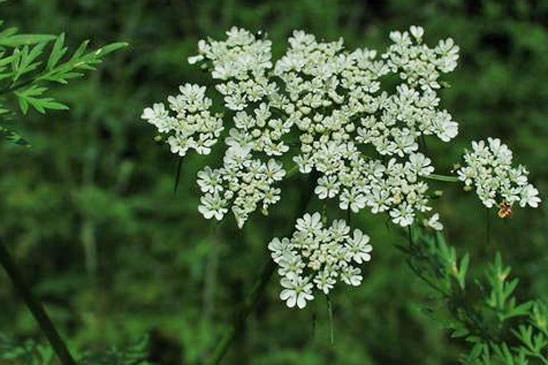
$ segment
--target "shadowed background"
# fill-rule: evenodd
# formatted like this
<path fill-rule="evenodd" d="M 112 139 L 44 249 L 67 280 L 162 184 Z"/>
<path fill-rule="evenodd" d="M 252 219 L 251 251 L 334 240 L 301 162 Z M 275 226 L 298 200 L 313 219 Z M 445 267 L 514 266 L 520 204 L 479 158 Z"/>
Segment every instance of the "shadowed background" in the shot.
<path fill-rule="evenodd" d="M 403 30 L 414 24 L 423 25 L 427 43 L 451 36 L 462 49 L 458 69 L 444 79 L 452 85 L 441 92 L 442 104 L 461 125 L 456 142 L 428 145 L 439 173 L 447 173 L 470 140 L 498 136 L 515 152 L 515 160 L 529 167 L 531 178 L 545 199 L 548 181 L 548 1 L 449 0 L 445 1 L 362 1 L 292 0 L 249 1 L 237 0 L 178 1 L 156 0 L 104 1 L 19 0 L 0 5 L 0 18 L 26 32 L 65 33 L 73 46 L 88 38 L 96 46 L 115 41 L 129 41 L 130 48 L 110 56 L 97 72 L 56 94 L 72 108 L 69 112 L 51 112 L 46 118 L 33 112 L 22 118 L 18 127 L 33 145 L 29 151 L 4 143 L 0 144 L 0 233 L 21 264 L 34 288 L 73 347 L 99 348 L 126 343 L 147 333 L 150 337 L 150 359 L 161 364 L 198 364 L 216 343 L 257 276 L 270 238 L 289 233 L 302 183 L 284 183 L 281 203 L 273 208 L 268 218 L 255 213 L 241 232 L 230 217 L 215 236 L 211 224 L 196 211 L 200 195 L 195 182 L 196 173 L 204 164 L 219 165 L 222 147 L 205 157 L 189 154 L 184 160 L 178 193 L 172 193 L 178 158 L 153 141 L 154 128 L 139 120 L 143 108 L 176 92 L 178 85 L 187 82 L 210 83 L 206 75 L 186 62 L 186 57 L 195 54 L 198 38 L 221 38 L 232 25 L 265 32 L 273 42 L 274 59 L 284 52 L 293 29 L 303 29 L 329 41 L 344 37 L 347 47 L 385 48 L 390 30 Z M 384 223 L 386 218 L 363 213 L 352 222 L 370 234 L 375 257 L 366 270 L 365 283 L 359 288 L 340 287 L 333 296 L 335 345 L 330 344 L 325 299 L 317 298 L 307 310 L 290 310 L 277 299 L 279 288 L 276 277 L 224 362 L 228 364 L 454 364 L 463 344 L 449 339 L 435 310 L 442 305 L 407 267 L 400 252 L 393 247 L 402 239 Z M 472 193 L 463 194 L 458 185 L 433 183 L 446 191 L 437 203 L 450 243 L 471 253 L 472 271 L 480 271 L 498 248 L 521 281 L 518 297 L 542 297 L 548 293 L 547 204 L 536 210 L 515 209 L 512 220 L 491 222 L 491 246 L 486 246 L 486 212 Z M 15 297 L 5 272 L 0 272 L 0 332 L 20 338 L 39 338 L 38 328 L 21 301 Z"/>

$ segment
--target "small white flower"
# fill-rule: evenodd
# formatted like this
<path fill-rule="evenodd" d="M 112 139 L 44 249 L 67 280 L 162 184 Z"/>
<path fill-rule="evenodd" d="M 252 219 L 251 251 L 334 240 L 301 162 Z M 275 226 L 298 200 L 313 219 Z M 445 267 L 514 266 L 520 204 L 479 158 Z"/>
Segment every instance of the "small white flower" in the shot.
<path fill-rule="evenodd" d="M 538 195 L 539 193 L 537 189 L 532 185 L 528 184 L 521 190 L 520 195 L 520 206 L 524 208 L 527 204 L 528 205 L 536 209 L 541 201 L 541 200 Z"/>
<path fill-rule="evenodd" d="M 347 285 L 358 286 L 360 285 L 363 279 L 363 277 L 361 274 L 361 270 L 358 268 L 348 266 L 342 269 L 341 278 Z"/>
<path fill-rule="evenodd" d="M 278 263 L 284 255 L 290 252 L 293 246 L 291 242 L 288 238 L 282 238 L 282 241 L 278 238 L 274 238 L 268 245 L 268 249 L 272 252 L 271 255 L 274 261 L 274 262 Z"/>
<path fill-rule="evenodd" d="M 370 253 L 372 250 L 372 246 L 368 244 L 370 239 L 368 235 L 363 234 L 359 229 L 355 229 L 353 233 L 353 237 L 347 241 L 347 244 L 351 254 L 354 261 L 359 264 L 370 261 L 371 257 Z"/>
<path fill-rule="evenodd" d="M 142 119 L 147 120 L 150 124 L 155 125 L 160 133 L 164 133 L 169 131 L 171 126 L 169 115 L 169 111 L 165 109 L 164 103 L 155 103 L 152 108 L 145 108 L 141 116 Z"/>
<path fill-rule="evenodd" d="M 366 206 L 366 199 L 364 195 L 360 193 L 358 189 L 354 189 L 350 190 L 347 189 L 343 191 L 340 197 L 340 201 L 339 205 L 340 209 L 345 210 L 351 209 L 352 212 L 357 213 Z"/>
<path fill-rule="evenodd" d="M 390 215 L 394 223 L 398 224 L 404 227 L 411 225 L 413 221 L 414 217 L 412 210 L 410 205 L 404 203 L 400 205 L 395 209 L 390 210 Z"/>
<path fill-rule="evenodd" d="M 201 198 L 201 203 L 198 208 L 199 212 L 207 219 L 215 218 L 220 221 L 224 216 L 228 210 L 225 206 L 225 201 L 221 198 L 219 194 L 210 194 L 208 193 Z"/>
<path fill-rule="evenodd" d="M 434 213 L 429 219 L 424 219 L 423 224 L 427 227 L 428 227 L 437 231 L 439 231 L 443 230 L 443 225 L 439 220 L 439 215 L 438 213 Z"/>
<path fill-rule="evenodd" d="M 337 281 L 333 278 L 331 273 L 326 269 L 324 269 L 324 270 L 318 273 L 314 279 L 314 283 L 315 283 L 317 288 L 327 295 L 334 286 L 335 282 Z"/>
<path fill-rule="evenodd" d="M 338 194 L 339 190 L 339 184 L 336 176 L 324 176 L 318 179 L 318 184 L 314 191 L 320 199 L 332 198 Z"/>
<path fill-rule="evenodd" d="M 409 163 L 411 168 L 417 175 L 422 176 L 428 176 L 434 172 L 434 167 L 430 166 L 431 160 L 425 156 L 421 153 L 414 153 L 409 156 Z"/>
<path fill-rule="evenodd" d="M 313 284 L 307 279 L 299 277 L 295 277 L 291 278 L 284 278 L 281 280 L 281 284 L 284 289 L 280 292 L 280 299 L 287 302 L 286 304 L 290 309 L 296 306 L 301 309 L 306 307 L 306 302 L 313 300 L 312 290 Z"/>
<path fill-rule="evenodd" d="M 195 55 L 197 56 L 192 56 L 187 58 L 188 63 L 190 64 L 194 64 L 203 60 L 205 58 L 201 55 Z"/>
<path fill-rule="evenodd" d="M 297 224 L 296 222 L 295 228 L 299 231 L 301 231 L 309 233 L 313 233 L 321 228 L 322 226 L 320 213 L 316 212 L 311 215 L 307 213 L 301 218 L 297 219 Z"/>
<path fill-rule="evenodd" d="M 208 165 L 202 170 L 197 173 L 198 178 L 197 182 L 200 187 L 201 191 L 205 193 L 219 193 L 223 191 L 221 171 L 217 170 L 212 170 Z"/>
<path fill-rule="evenodd" d="M 278 261 L 279 269 L 278 271 L 279 275 L 287 277 L 296 277 L 300 275 L 303 271 L 305 264 L 298 255 L 288 251 L 283 254 Z"/>
<path fill-rule="evenodd" d="M 270 159 L 267 164 L 265 173 L 266 177 L 274 181 L 278 181 L 282 180 L 286 173 L 282 165 L 275 160 L 274 159 Z"/>
<path fill-rule="evenodd" d="M 421 40 L 424 33 L 424 29 L 422 27 L 413 25 L 410 28 L 410 32 L 413 37 L 418 40 Z"/>

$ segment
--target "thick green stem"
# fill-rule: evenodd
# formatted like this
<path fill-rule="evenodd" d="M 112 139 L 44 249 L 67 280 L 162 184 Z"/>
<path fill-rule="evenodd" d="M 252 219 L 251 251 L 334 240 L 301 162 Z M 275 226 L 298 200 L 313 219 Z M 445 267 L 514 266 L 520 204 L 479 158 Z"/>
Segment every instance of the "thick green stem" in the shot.
<path fill-rule="evenodd" d="M 22 298 L 36 320 L 47 339 L 63 365 L 75 365 L 76 363 L 72 357 L 65 343 L 59 334 L 44 308 L 38 300 L 32 293 L 29 287 L 26 283 L 21 272 L 17 266 L 3 242 L 0 239 L 0 262 L 10 278 L 16 291 Z"/>

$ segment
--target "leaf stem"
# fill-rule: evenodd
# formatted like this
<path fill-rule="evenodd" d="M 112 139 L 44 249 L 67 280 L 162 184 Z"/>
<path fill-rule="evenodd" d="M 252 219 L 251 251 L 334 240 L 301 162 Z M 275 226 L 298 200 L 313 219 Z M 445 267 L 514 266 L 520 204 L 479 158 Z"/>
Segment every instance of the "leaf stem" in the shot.
<path fill-rule="evenodd" d="M 36 320 L 47 339 L 63 365 L 76 365 L 76 364 L 65 343 L 59 334 L 50 318 L 42 305 L 39 301 L 33 294 L 30 288 L 25 281 L 21 272 L 2 241 L 0 239 L 0 262 L 10 278 L 16 291 L 21 297 Z"/>

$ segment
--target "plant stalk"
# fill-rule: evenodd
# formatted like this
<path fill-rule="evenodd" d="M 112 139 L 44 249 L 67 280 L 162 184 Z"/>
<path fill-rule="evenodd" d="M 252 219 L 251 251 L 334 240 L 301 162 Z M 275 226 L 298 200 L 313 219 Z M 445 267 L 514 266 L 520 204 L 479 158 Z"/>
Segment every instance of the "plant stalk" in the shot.
<path fill-rule="evenodd" d="M 452 182 L 454 183 L 459 182 L 458 178 L 455 176 L 451 176 L 435 174 L 432 174 L 425 176 L 425 178 L 438 181 L 447 182 Z"/>
<path fill-rule="evenodd" d="M 275 270 L 275 263 L 269 256 L 264 266 L 258 279 L 249 295 L 246 299 L 240 311 L 237 315 L 232 325 L 225 333 L 223 337 L 216 347 L 214 352 L 210 360 L 209 364 L 219 364 L 235 339 L 238 332 L 244 327 L 246 319 L 250 314 L 263 293 Z"/>
<path fill-rule="evenodd" d="M 76 365 L 76 364 L 65 343 L 59 334 L 50 318 L 42 305 L 39 301 L 33 294 L 30 288 L 25 281 L 21 272 L 3 242 L 0 239 L 0 262 L 10 278 L 16 291 L 21 297 L 34 317 L 58 357 L 63 365 Z"/>
<path fill-rule="evenodd" d="M 265 290 L 267 285 L 275 271 L 276 266 L 269 254 L 267 260 L 263 267 L 262 271 L 254 285 L 252 290 L 242 305 L 241 309 L 235 317 L 231 326 L 225 333 L 220 341 L 215 348 L 211 357 L 207 363 L 213 365 L 219 364 L 222 360 L 235 339 L 237 335 L 244 326 L 247 318 L 251 313 Z M 301 197 L 297 212 L 297 216 L 293 221 L 304 213 L 312 197 L 315 184 L 317 177 L 315 173 L 310 173 L 308 180 L 308 188 Z"/>

